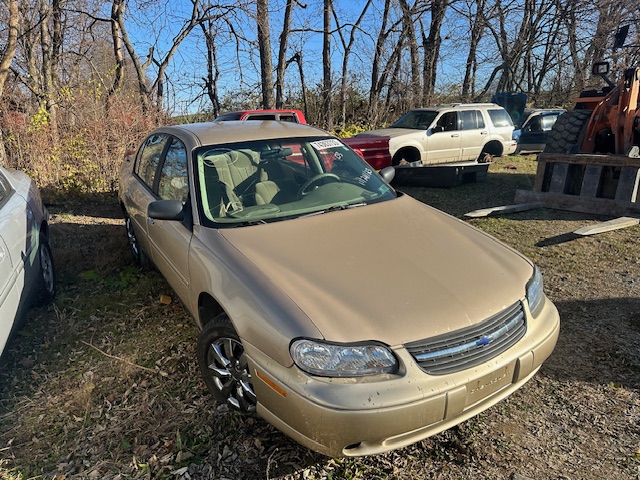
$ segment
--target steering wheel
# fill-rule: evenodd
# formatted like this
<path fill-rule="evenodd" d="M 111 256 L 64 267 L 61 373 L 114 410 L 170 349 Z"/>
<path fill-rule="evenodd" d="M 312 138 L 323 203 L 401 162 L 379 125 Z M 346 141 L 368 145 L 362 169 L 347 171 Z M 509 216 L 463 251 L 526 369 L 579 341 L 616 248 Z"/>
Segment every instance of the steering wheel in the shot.
<path fill-rule="evenodd" d="M 321 180 L 326 178 L 327 179 L 331 179 L 334 181 L 340 182 L 341 180 L 339 176 L 335 174 L 326 172 L 325 173 L 321 173 L 311 178 L 304 183 L 300 188 L 298 192 L 298 197 L 302 197 L 310 193 L 309 187 L 317 183 Z"/>

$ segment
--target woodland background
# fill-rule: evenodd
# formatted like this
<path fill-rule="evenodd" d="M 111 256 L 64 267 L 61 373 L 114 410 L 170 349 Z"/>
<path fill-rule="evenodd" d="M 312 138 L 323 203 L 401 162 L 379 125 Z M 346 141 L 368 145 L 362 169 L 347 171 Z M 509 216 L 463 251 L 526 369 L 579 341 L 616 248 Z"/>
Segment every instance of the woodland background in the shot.
<path fill-rule="evenodd" d="M 345 136 L 394 120 L 409 108 L 445 102 L 490 100 L 493 93 L 504 91 L 527 92 L 530 107 L 568 106 L 581 90 L 602 84 L 590 76 L 593 61 L 611 60 L 617 73 L 638 62 L 638 48 L 613 49 L 613 37 L 618 26 L 632 24 L 628 44 L 640 44 L 634 23 L 640 1 L 598 0 L 369 0 L 357 2 L 338 0 L 252 0 L 217 3 L 207 0 L 3 0 L 0 4 L 0 164 L 28 171 L 42 189 L 66 194 L 115 191 L 117 172 L 125 151 L 135 148 L 145 133 L 159 124 L 207 120 L 232 109 L 296 107 L 305 111 L 309 122 Z"/>

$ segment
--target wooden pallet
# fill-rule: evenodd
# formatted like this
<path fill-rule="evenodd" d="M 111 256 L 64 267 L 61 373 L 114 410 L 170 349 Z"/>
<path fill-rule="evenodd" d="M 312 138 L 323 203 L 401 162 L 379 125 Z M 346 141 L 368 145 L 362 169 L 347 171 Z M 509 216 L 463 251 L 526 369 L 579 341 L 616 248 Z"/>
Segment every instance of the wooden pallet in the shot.
<path fill-rule="evenodd" d="M 543 154 L 538 155 L 538 165 L 533 191 L 516 190 L 515 203 L 541 203 L 543 207 L 604 215 L 640 215 L 640 204 L 638 198 L 640 179 L 640 159 L 619 155 L 561 154 Z"/>

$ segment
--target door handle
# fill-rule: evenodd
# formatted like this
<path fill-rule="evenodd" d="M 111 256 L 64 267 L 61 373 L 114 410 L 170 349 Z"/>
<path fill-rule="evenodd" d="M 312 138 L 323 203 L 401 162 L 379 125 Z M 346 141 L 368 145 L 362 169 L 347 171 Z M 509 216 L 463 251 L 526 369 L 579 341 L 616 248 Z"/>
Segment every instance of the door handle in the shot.
<path fill-rule="evenodd" d="M 454 138 L 459 137 L 459 134 L 451 134 L 451 138 Z"/>

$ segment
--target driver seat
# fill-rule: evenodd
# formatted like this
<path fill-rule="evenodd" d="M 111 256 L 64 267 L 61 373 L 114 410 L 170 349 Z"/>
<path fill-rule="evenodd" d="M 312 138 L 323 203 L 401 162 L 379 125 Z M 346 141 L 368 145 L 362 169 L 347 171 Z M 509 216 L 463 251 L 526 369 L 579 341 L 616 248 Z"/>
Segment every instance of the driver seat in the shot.
<path fill-rule="evenodd" d="M 280 204 L 286 203 L 295 200 L 297 191 L 294 180 L 279 179 L 279 183 L 269 179 L 268 174 L 264 169 L 260 169 L 260 179 L 255 185 L 255 198 L 257 206 L 271 203 Z"/>

